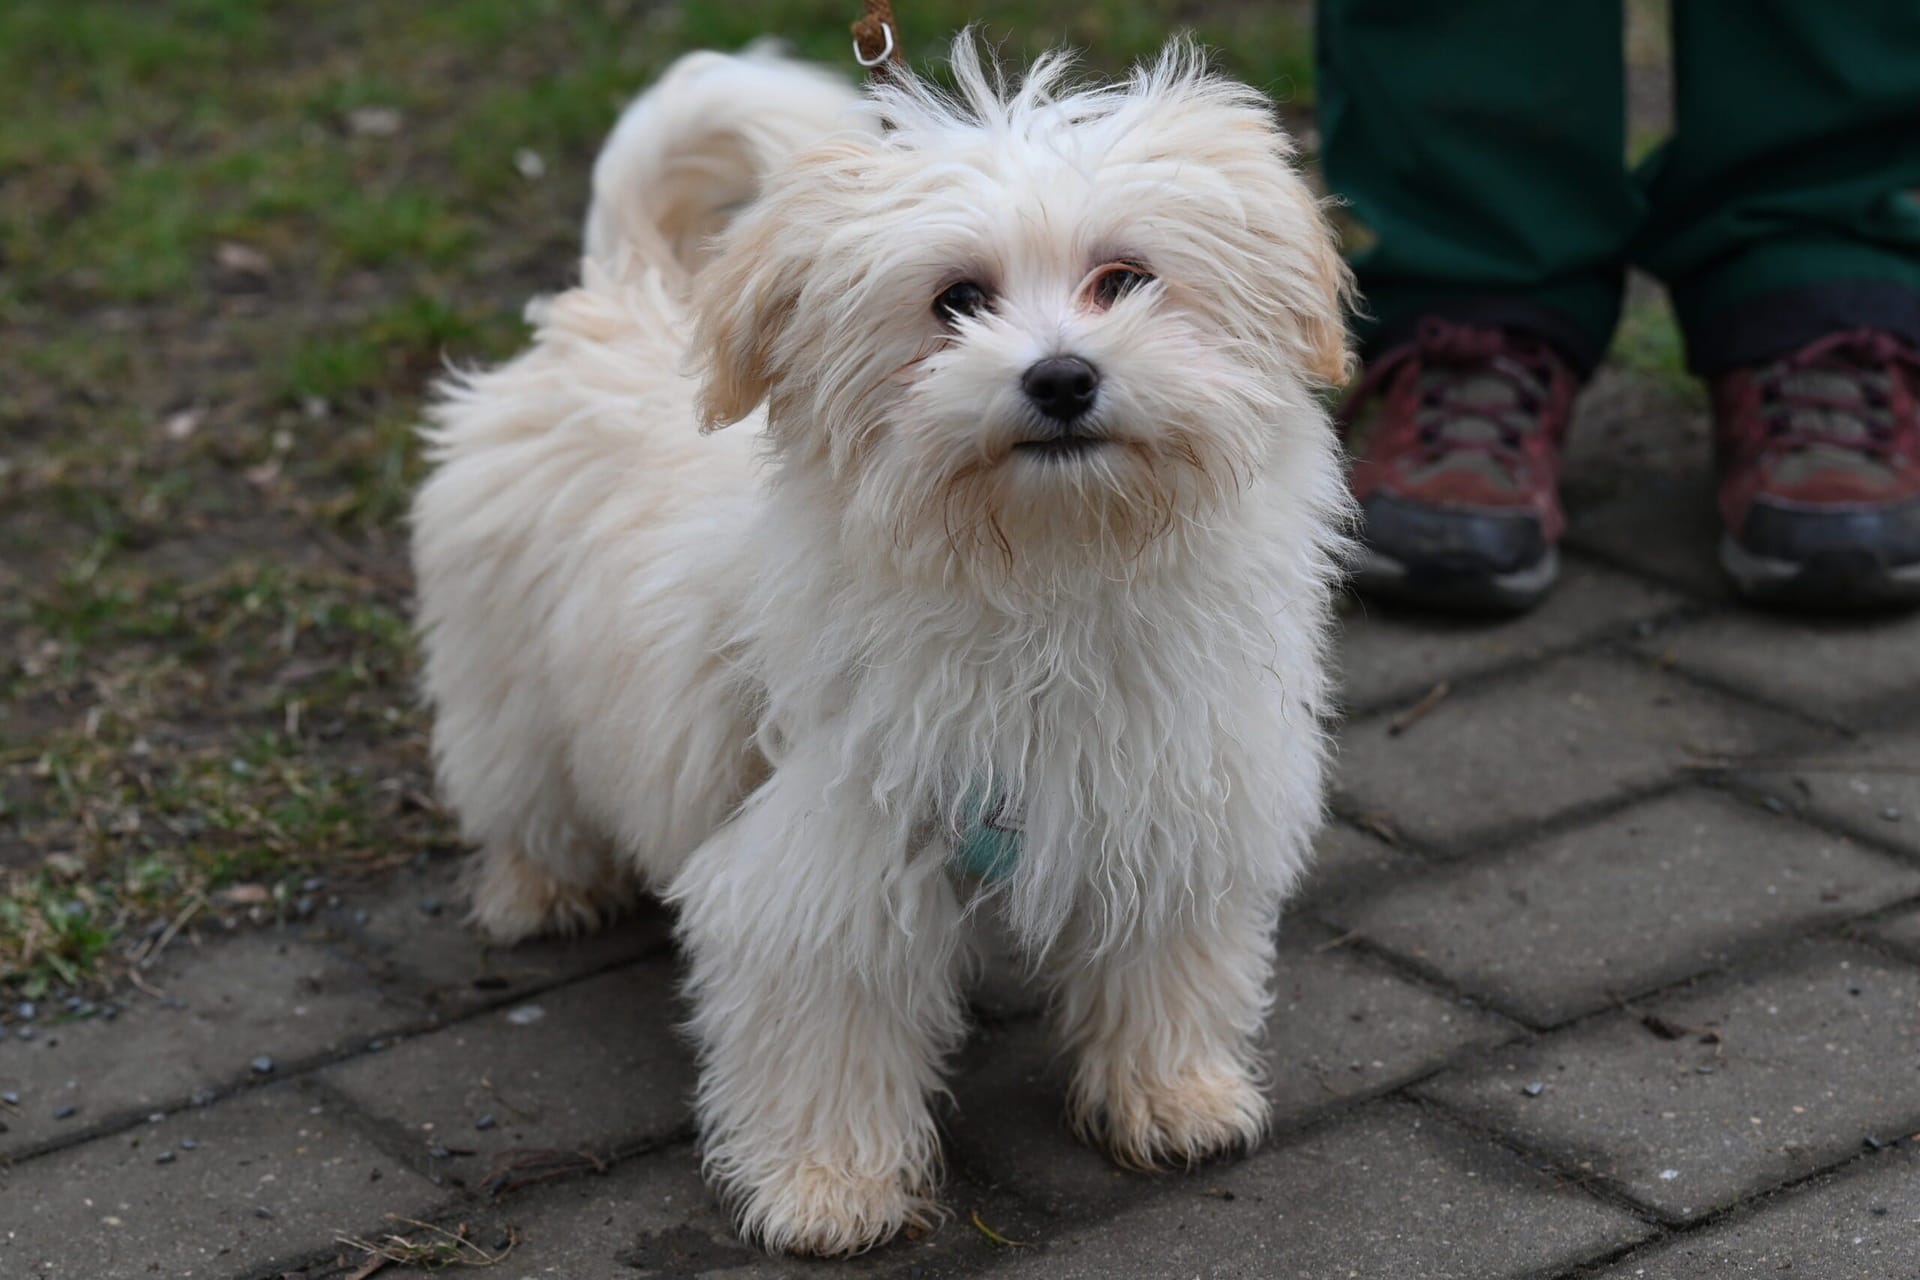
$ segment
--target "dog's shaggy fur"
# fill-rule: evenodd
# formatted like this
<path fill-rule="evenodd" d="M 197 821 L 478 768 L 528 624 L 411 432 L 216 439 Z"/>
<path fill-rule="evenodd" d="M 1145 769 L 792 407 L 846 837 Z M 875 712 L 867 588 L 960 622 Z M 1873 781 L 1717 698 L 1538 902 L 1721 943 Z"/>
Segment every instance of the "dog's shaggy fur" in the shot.
<path fill-rule="evenodd" d="M 707 1167 L 752 1237 L 777 1250 L 857 1251 L 931 1215 L 939 1155 L 928 1100 L 963 1029 L 962 979 L 972 912 L 1000 912 L 1049 983 L 1078 1126 L 1127 1166 L 1186 1162 L 1257 1139 L 1267 1115 L 1256 1057 L 1280 901 L 1300 875 L 1321 813 L 1325 640 L 1347 506 L 1335 441 L 1315 390 L 1344 374 L 1343 264 L 1265 104 L 1180 45 L 1118 86 L 1074 88 L 1056 57 L 1010 88 L 961 38 L 952 96 L 907 79 L 864 94 L 769 53 L 686 57 L 623 117 L 597 167 L 581 286 L 532 308 L 534 347 L 502 368 L 452 380 L 432 413 L 433 474 L 417 497 L 414 543 L 439 780 L 478 853 L 473 912 L 498 940 L 590 925 L 642 888 L 677 905 L 702 1064 L 698 1109 Z M 1031 446 L 1057 429 L 1021 393 L 1025 369 L 1067 354 L 1100 371 L 1096 401 L 1077 429 L 1099 441 L 1062 457 Z M 1024 849 L 1010 878 L 982 885 L 954 871 L 954 839 L 983 791 L 1014 797 L 1024 815 Z M 959 280 L 978 284 L 984 307 L 942 315 L 934 301 Z"/>

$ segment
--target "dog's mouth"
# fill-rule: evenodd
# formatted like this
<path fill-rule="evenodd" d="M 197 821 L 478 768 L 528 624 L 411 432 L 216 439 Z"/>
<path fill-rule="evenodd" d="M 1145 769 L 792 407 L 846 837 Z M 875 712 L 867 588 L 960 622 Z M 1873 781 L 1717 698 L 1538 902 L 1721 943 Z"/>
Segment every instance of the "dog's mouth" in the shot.
<path fill-rule="evenodd" d="M 1076 432 L 1045 438 L 1017 442 L 1011 447 L 1014 453 L 1047 461 L 1063 461 L 1078 458 L 1096 451 L 1112 443 L 1108 437 Z"/>

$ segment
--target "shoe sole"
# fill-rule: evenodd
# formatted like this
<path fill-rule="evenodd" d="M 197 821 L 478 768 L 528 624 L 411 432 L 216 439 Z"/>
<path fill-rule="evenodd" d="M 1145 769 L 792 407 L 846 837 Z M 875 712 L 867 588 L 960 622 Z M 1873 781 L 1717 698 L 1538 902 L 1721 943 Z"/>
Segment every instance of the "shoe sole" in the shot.
<path fill-rule="evenodd" d="M 1526 612 L 1539 604 L 1557 579 L 1560 561 L 1557 549 L 1550 546 L 1538 562 L 1523 569 L 1495 574 L 1480 566 L 1433 564 L 1411 566 L 1372 549 L 1365 550 L 1352 578 L 1356 588 L 1367 596 L 1441 612 L 1480 616 L 1508 616 Z"/>
<path fill-rule="evenodd" d="M 1723 535 L 1718 560 L 1740 596 L 1751 602 L 1766 606 L 1824 611 L 1867 611 L 1905 608 L 1920 605 L 1920 562 L 1902 566 L 1887 566 L 1867 552 L 1821 554 L 1801 562 L 1762 557 L 1742 547 L 1729 535 Z"/>

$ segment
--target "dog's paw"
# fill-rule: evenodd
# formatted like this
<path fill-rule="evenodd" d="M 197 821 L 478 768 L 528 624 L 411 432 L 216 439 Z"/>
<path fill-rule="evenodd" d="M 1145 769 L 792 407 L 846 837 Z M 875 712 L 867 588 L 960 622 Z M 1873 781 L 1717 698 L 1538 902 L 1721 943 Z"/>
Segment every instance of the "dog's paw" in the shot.
<path fill-rule="evenodd" d="M 1144 1169 L 1191 1166 L 1213 1156 L 1247 1150 L 1258 1143 L 1266 1128 L 1271 1106 L 1249 1074 L 1233 1067 L 1188 1070 L 1169 1080 L 1148 1079 L 1131 1073 L 1120 1073 L 1101 1087 L 1077 1086 L 1070 1104 L 1072 1123 L 1085 1140 L 1104 1148 L 1123 1168 Z"/>
<path fill-rule="evenodd" d="M 508 945 L 538 936 L 592 931 L 620 908 L 626 895 L 599 884 L 583 885 L 557 879 L 521 853 L 489 850 L 475 860 L 469 880 L 470 920 L 493 944 Z"/>
<path fill-rule="evenodd" d="M 734 1203 L 742 1236 L 770 1252 L 834 1258 L 856 1254 L 888 1241 L 908 1227 L 930 1228 L 942 1216 L 939 1207 L 904 1173 L 883 1178 L 861 1175 L 814 1162 L 804 1162 L 776 1171 L 753 1188 L 732 1187 L 727 1198 Z"/>

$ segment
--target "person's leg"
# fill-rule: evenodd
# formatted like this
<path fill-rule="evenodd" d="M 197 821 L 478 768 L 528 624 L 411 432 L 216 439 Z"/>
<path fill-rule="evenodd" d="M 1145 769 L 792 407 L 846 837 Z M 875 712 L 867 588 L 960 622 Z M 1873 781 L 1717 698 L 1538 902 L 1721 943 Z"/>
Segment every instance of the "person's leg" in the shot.
<path fill-rule="evenodd" d="M 1796 0 L 1689 0 L 1675 5 L 1676 135 L 1647 161 L 1639 175 L 1650 209 L 1635 245 L 1635 259 L 1668 283 L 1682 322 L 1692 368 L 1707 375 L 1773 358 L 1842 328 L 1881 327 L 1920 343 L 1920 90 L 1920 5 L 1910 0 L 1857 0 L 1820 4 Z"/>
<path fill-rule="evenodd" d="M 1543 5 L 1534 0 L 1321 0 L 1318 26 L 1319 97 L 1324 169 L 1330 190 L 1350 206 L 1363 311 L 1356 321 L 1368 375 L 1341 414 L 1368 553 L 1357 581 L 1368 592 L 1466 612 L 1526 608 L 1543 596 L 1557 571 L 1559 452 L 1577 382 L 1604 352 L 1617 318 L 1626 246 L 1641 213 L 1640 196 L 1625 171 L 1621 9 L 1616 4 Z"/>
<path fill-rule="evenodd" d="M 1622 13 L 1610 4 L 1544 5 L 1535 0 L 1320 0 L 1317 31 L 1318 95 L 1323 167 L 1331 191 L 1345 201 L 1367 242 L 1352 257 L 1367 309 L 1360 322 L 1363 354 L 1372 354 L 1410 338 L 1422 316 L 1525 328 L 1553 340 L 1578 366 L 1591 367 L 1605 350 L 1617 317 L 1626 245 L 1641 215 L 1640 195 L 1625 173 Z"/>
<path fill-rule="evenodd" d="M 1757 598 L 1841 604 L 1920 598 L 1920 252 L 1920 7 L 1908 0 L 1810 4 L 1795 0 L 1688 0 L 1674 9 L 1677 85 L 1676 136 L 1640 173 L 1651 211 L 1635 245 L 1635 258 L 1669 284 L 1687 341 L 1690 367 L 1713 380 L 1726 565 L 1737 586 Z"/>

